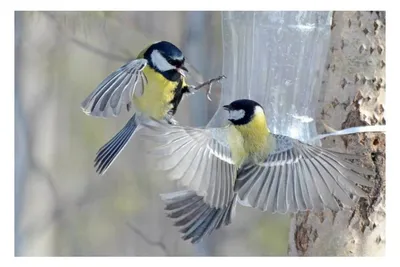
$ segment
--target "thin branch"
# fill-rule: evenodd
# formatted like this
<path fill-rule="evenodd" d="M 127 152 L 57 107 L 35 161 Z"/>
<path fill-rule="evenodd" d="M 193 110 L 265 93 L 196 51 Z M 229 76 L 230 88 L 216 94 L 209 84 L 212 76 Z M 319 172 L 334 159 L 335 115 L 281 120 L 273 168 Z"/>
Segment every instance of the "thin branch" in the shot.
<path fill-rule="evenodd" d="M 54 225 L 56 220 L 60 213 L 59 211 L 61 210 L 55 210 L 48 216 L 42 216 L 40 220 L 35 222 L 31 223 L 23 229 L 21 229 L 21 235 L 25 236 L 26 238 L 31 239 L 37 236 L 39 236 L 43 234 L 43 233 Z"/>
<path fill-rule="evenodd" d="M 226 78 L 226 76 L 225 75 L 221 75 L 217 77 L 209 80 L 201 84 L 196 86 L 191 89 L 192 91 L 196 91 L 206 86 L 208 86 L 207 93 L 207 97 L 209 101 L 213 101 L 211 100 L 211 96 L 212 84 L 216 82 L 220 82 L 221 80 Z"/>
<path fill-rule="evenodd" d="M 97 54 L 103 57 L 114 61 L 125 62 L 129 61 L 129 59 L 116 55 L 109 53 L 93 46 L 89 44 L 83 42 L 73 37 L 70 37 L 70 41 L 83 48 L 95 54 Z"/>
<path fill-rule="evenodd" d="M 160 248 L 165 254 L 165 255 L 169 256 L 170 255 L 167 249 L 165 244 L 162 242 L 162 238 L 160 241 L 154 241 L 149 239 L 146 235 L 142 233 L 142 231 L 135 226 L 128 222 L 127 221 L 127 226 L 136 234 L 140 236 L 146 243 L 152 246 L 156 246 Z"/>
<path fill-rule="evenodd" d="M 51 191 L 56 202 L 60 199 L 59 197 L 59 193 L 54 182 L 54 180 L 52 176 L 49 171 L 45 168 L 41 166 L 34 160 L 32 156 L 30 156 L 30 163 L 32 170 L 37 172 L 47 183 Z"/>

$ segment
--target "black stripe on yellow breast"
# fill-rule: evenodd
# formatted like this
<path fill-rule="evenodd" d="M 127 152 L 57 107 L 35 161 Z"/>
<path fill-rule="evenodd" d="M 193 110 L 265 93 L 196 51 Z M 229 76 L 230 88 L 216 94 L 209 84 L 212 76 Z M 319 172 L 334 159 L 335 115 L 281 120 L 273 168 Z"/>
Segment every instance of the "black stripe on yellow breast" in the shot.
<path fill-rule="evenodd" d="M 189 92 L 187 85 L 184 79 L 182 78 L 177 81 L 171 81 L 167 79 L 160 73 L 149 66 L 146 66 L 143 71 L 148 81 L 141 96 L 134 95 L 133 98 L 134 105 L 137 110 L 155 119 L 160 120 L 166 116 L 168 112 L 173 115 L 174 115 L 181 100 L 184 93 Z"/>
<path fill-rule="evenodd" d="M 189 93 L 189 89 L 187 84 L 186 83 L 184 78 L 182 77 L 179 82 L 177 88 L 176 86 L 174 97 L 170 103 L 172 106 L 172 107 L 169 112 L 171 115 L 175 115 L 175 114 L 180 103 L 184 94 L 187 93 Z"/>

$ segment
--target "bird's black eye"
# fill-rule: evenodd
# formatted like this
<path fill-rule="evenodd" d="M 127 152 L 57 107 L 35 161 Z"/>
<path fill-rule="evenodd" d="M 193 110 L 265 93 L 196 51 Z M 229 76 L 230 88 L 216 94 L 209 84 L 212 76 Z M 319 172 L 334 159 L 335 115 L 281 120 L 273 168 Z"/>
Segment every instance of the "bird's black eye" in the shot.
<path fill-rule="evenodd" d="M 167 57 L 167 62 L 172 65 L 174 65 L 174 61 L 172 59 L 168 58 Z"/>
<path fill-rule="evenodd" d="M 179 68 L 183 65 L 184 61 L 176 59 L 170 58 L 171 57 L 166 57 L 167 62 L 173 66 L 177 68 Z"/>
<path fill-rule="evenodd" d="M 174 66 L 178 65 L 177 64 L 176 60 L 171 59 L 173 58 L 167 57 L 166 58 L 167 62 L 171 65 Z"/>

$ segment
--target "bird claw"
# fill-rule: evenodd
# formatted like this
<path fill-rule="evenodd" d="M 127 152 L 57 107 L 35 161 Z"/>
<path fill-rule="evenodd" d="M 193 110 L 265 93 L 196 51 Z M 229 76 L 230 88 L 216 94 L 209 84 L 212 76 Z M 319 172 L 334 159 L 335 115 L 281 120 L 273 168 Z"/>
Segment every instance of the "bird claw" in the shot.
<path fill-rule="evenodd" d="M 175 126 L 178 125 L 178 121 L 172 118 L 169 120 L 169 122 L 170 124 Z"/>
<path fill-rule="evenodd" d="M 206 95 L 207 99 L 211 102 L 212 101 L 211 96 L 212 87 L 212 83 L 210 83 L 208 87 L 208 89 Z"/>
<path fill-rule="evenodd" d="M 165 118 L 168 123 L 168 124 L 172 125 L 176 126 L 174 125 L 178 125 L 178 121 L 173 118 L 172 115 L 170 116 L 168 116 Z"/>
<path fill-rule="evenodd" d="M 196 86 L 192 85 L 188 85 L 189 90 L 190 94 L 194 94 L 197 89 L 196 90 Z"/>

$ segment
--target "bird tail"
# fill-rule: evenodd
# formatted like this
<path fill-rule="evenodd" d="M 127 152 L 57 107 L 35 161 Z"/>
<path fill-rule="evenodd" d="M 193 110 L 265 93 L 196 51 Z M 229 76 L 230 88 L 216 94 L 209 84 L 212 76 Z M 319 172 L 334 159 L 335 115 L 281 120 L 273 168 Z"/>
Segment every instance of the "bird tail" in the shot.
<path fill-rule="evenodd" d="M 138 123 L 136 119 L 136 113 L 131 118 L 121 130 L 110 140 L 106 144 L 100 148 L 96 154 L 95 163 L 94 167 L 97 167 L 96 172 L 102 175 L 104 174 L 116 158 L 124 148 L 132 137 L 137 129 Z"/>
<path fill-rule="evenodd" d="M 204 201 L 202 196 L 198 196 L 194 191 L 184 190 L 176 192 L 164 194 L 161 195 L 162 200 L 166 205 L 165 209 L 167 212 L 167 217 L 174 219 L 174 225 L 180 228 L 180 232 L 183 233 L 182 239 L 185 240 L 191 239 L 191 243 L 196 243 L 203 239 L 206 235 L 210 235 L 215 230 L 220 228 L 222 224 L 226 225 L 230 224 L 235 214 L 236 202 L 236 193 L 230 202 L 224 208 L 212 208 L 206 203 Z"/>

